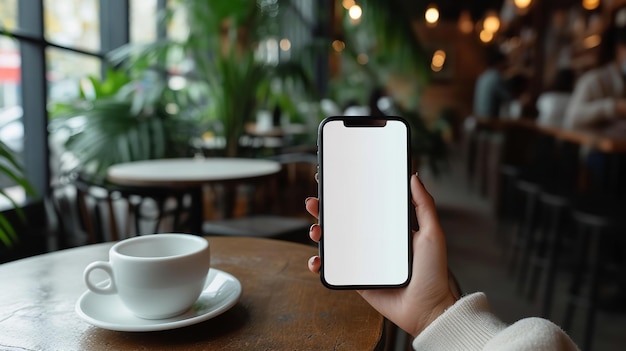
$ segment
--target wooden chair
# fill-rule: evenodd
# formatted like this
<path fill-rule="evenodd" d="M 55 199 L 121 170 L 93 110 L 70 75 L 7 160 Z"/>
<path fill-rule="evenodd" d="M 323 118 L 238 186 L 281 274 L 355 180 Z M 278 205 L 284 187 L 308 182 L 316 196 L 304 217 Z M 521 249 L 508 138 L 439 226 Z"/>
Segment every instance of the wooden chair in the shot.
<path fill-rule="evenodd" d="M 184 232 L 191 215 L 191 202 L 189 194 L 158 188 L 140 188 L 115 186 L 103 181 L 76 173 L 72 173 L 62 177 L 51 187 L 51 191 L 47 198 L 49 212 L 52 216 L 51 222 L 55 228 L 57 247 L 62 248 L 109 241 L 115 241 L 134 236 L 162 232 Z"/>

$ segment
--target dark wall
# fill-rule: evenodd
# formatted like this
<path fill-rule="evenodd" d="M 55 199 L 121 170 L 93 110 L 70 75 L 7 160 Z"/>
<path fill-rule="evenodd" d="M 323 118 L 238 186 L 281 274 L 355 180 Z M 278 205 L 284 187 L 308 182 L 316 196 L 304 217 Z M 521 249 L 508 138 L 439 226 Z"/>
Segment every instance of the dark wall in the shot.
<path fill-rule="evenodd" d="M 49 232 L 47 226 L 46 212 L 43 202 L 39 201 L 28 205 L 22 209 L 26 219 L 25 221 L 21 221 L 14 210 L 9 210 L 2 213 L 13 224 L 18 236 L 18 240 L 13 243 L 12 247 L 7 247 L 0 242 L 0 263 L 3 263 L 47 252 L 49 250 L 48 243 Z"/>

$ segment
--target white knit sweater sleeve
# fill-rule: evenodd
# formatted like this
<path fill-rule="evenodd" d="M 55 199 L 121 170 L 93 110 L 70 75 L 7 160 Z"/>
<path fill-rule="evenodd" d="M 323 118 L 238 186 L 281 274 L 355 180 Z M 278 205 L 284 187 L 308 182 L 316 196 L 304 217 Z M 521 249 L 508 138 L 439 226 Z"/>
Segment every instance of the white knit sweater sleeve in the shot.
<path fill-rule="evenodd" d="M 413 349 L 418 350 L 427 350 L 431 351 L 442 350 L 511 350 L 520 351 L 524 350 L 543 351 L 574 351 L 579 349 L 562 329 L 548 320 L 537 318 L 526 318 L 508 326 L 493 315 L 490 311 L 486 296 L 482 293 L 475 293 L 464 297 L 455 303 L 413 340 Z"/>

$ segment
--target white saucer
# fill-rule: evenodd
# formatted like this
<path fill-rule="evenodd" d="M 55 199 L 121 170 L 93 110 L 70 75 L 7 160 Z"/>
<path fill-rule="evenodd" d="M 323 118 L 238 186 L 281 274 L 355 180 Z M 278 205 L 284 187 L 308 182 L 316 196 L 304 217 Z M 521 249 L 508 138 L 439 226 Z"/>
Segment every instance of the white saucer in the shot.
<path fill-rule="evenodd" d="M 150 320 L 137 317 L 125 307 L 117 295 L 103 295 L 94 293 L 89 290 L 82 294 L 76 304 L 75 309 L 78 315 L 87 322 L 101 328 L 118 331 L 128 331 L 137 332 L 173 329 L 191 325 L 210 319 L 223 313 L 236 304 L 242 294 L 242 286 L 238 279 L 228 273 L 217 269 L 211 268 L 208 273 L 206 285 L 200 297 L 190 310 L 180 315 L 166 319 Z"/>

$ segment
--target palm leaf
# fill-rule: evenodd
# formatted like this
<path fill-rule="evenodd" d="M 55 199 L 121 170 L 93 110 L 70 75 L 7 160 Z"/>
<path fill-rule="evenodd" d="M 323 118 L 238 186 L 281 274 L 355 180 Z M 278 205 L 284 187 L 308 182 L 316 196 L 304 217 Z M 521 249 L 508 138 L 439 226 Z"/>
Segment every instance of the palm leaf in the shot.
<path fill-rule="evenodd" d="M 35 190 L 25 176 L 24 173 L 23 167 L 18 163 L 14 153 L 4 142 L 0 141 L 0 174 L 3 174 L 23 188 L 28 195 L 35 195 Z M 15 231 L 11 223 L 6 219 L 4 215 L 0 214 L 0 242 L 9 247 L 18 239 Z M 25 216 L 20 206 L 3 189 L 0 189 L 0 196 L 6 198 L 11 204 L 19 218 L 22 222 L 26 220 Z"/>

